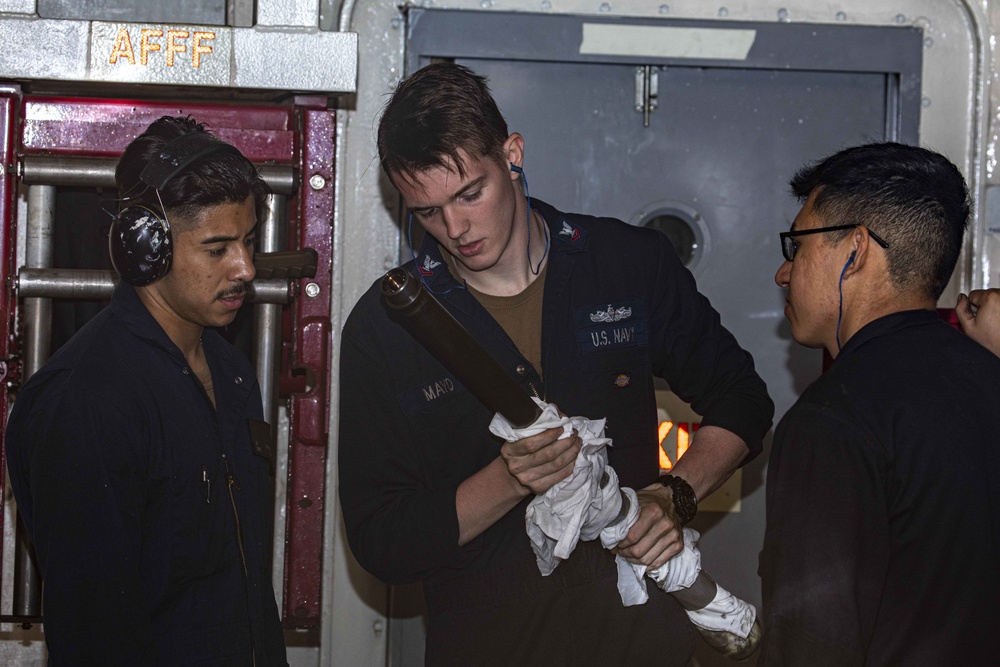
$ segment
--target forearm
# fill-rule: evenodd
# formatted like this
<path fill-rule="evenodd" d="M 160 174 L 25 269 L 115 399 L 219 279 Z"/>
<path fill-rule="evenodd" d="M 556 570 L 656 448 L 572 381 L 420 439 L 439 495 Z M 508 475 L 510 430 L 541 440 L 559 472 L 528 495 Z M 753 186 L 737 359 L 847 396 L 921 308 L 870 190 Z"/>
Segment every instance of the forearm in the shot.
<path fill-rule="evenodd" d="M 774 409 L 765 384 L 755 369 L 751 355 L 741 347 L 732 334 L 722 326 L 720 317 L 705 297 L 699 293 L 688 272 L 680 271 L 675 275 L 659 279 L 669 287 L 659 298 L 662 306 L 658 313 L 657 338 L 654 346 L 654 371 L 657 376 L 666 379 L 675 394 L 690 405 L 697 414 L 702 415 L 702 426 L 697 434 L 708 433 L 708 426 L 723 429 L 742 442 L 743 448 L 740 460 L 752 459 L 762 451 L 762 439 L 770 427 Z"/>
<path fill-rule="evenodd" d="M 502 457 L 497 457 L 492 462 L 460 484 L 457 490 L 455 499 L 459 528 L 459 545 L 463 546 L 485 531 L 500 519 L 531 492 L 520 484 L 509 472 Z"/>
<path fill-rule="evenodd" d="M 456 494 L 456 509 L 459 527 L 459 546 L 464 545 L 495 523 L 528 495 L 545 493 L 548 489 L 571 474 L 583 442 L 575 431 L 564 437 L 563 427 L 559 426 L 504 444 L 499 457 L 460 484 Z"/>
<path fill-rule="evenodd" d="M 698 500 L 702 500 L 725 482 L 747 456 L 748 448 L 742 439 L 731 432 L 721 428 L 712 426 L 703 426 L 697 431 L 690 447 L 674 467 L 671 474 L 681 477 L 690 484 Z"/>

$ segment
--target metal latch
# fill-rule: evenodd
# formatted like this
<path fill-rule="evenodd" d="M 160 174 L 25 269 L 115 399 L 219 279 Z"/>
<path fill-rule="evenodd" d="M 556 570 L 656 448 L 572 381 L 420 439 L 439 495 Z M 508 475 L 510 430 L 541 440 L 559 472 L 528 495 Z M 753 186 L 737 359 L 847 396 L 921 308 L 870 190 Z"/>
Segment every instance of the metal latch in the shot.
<path fill-rule="evenodd" d="M 658 107 L 658 77 L 659 67 L 647 65 L 635 67 L 635 111 L 643 113 L 643 127 L 649 127 L 649 114 Z"/>

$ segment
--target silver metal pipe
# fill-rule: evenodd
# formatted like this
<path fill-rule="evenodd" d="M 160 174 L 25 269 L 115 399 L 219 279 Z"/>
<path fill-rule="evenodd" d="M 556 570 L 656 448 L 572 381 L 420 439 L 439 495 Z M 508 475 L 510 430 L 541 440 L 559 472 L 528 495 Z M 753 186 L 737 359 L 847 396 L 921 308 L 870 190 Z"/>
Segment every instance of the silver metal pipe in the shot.
<path fill-rule="evenodd" d="M 18 271 L 16 286 L 18 296 L 26 299 L 40 297 L 67 299 L 84 299 L 101 300 L 110 299 L 118 278 L 117 274 L 111 270 L 32 268 L 23 267 Z"/>
<path fill-rule="evenodd" d="M 52 298 L 105 300 L 110 299 L 119 278 L 115 272 L 106 270 L 35 268 L 22 268 L 17 275 L 16 289 L 19 297 L 27 299 L 41 297 Z M 251 292 L 249 300 L 254 303 L 285 304 L 290 303 L 292 292 L 289 281 L 280 279 L 256 279 L 251 284 Z"/>
<path fill-rule="evenodd" d="M 114 172 L 117 161 L 104 158 L 78 157 L 25 156 L 20 161 L 21 174 L 23 182 L 29 184 L 45 184 L 63 186 L 107 187 L 116 188 Z"/>
<path fill-rule="evenodd" d="M 280 312 L 280 305 L 289 304 L 292 300 L 292 285 L 288 280 L 278 279 L 255 279 L 251 284 L 250 302 L 257 304 L 276 304 L 274 307 Z"/>
<path fill-rule="evenodd" d="M 287 502 L 288 450 L 288 436 L 287 425 L 283 433 L 278 431 L 279 417 L 288 411 L 279 411 L 277 395 L 280 360 L 281 306 L 272 304 L 256 304 L 254 308 L 254 363 L 260 388 L 264 418 L 270 424 L 275 444 L 274 484 L 271 492 L 274 500 L 273 518 L 272 553 L 276 559 L 272 564 L 272 575 L 276 578 L 284 574 L 285 517 Z M 275 252 L 279 250 L 279 232 L 282 227 L 287 228 L 287 196 L 274 194 L 268 200 L 257 230 L 258 249 L 262 252 Z"/>
<path fill-rule="evenodd" d="M 41 609 L 41 586 L 40 575 L 35 564 L 34 551 L 27 530 L 20 515 L 16 519 L 13 582 L 13 605 L 12 610 L 14 617 L 25 617 L 24 624 L 30 624 L 29 618 L 39 616 Z"/>
<path fill-rule="evenodd" d="M 52 185 L 32 185 L 28 187 L 25 266 L 42 268 L 52 265 L 56 188 Z M 24 351 L 23 374 L 25 381 L 44 364 L 50 354 L 52 302 L 50 298 L 32 298 L 24 300 Z M 35 564 L 32 547 L 25 530 L 18 530 L 16 535 L 13 610 L 14 616 L 38 616 L 41 610 L 41 579 Z"/>
<path fill-rule="evenodd" d="M 260 175 L 271 188 L 275 195 L 285 195 L 294 194 L 298 186 L 295 171 L 292 167 L 277 165 L 264 164 L 266 165 L 256 165 Z"/>
<path fill-rule="evenodd" d="M 34 268 L 46 268 L 52 265 L 56 188 L 51 185 L 33 185 L 28 188 L 26 254 L 24 266 Z M 51 300 L 42 298 L 25 301 L 25 354 L 23 370 L 24 380 L 28 378 L 43 365 L 49 356 L 51 340 Z"/>
<path fill-rule="evenodd" d="M 40 156 L 24 156 L 19 165 L 23 182 L 27 184 L 39 184 L 63 186 L 96 187 L 116 188 L 114 175 L 117 159 Z M 274 192 L 280 194 L 292 194 L 297 186 L 294 169 L 288 166 L 269 165 L 257 165 L 261 176 Z"/>
<path fill-rule="evenodd" d="M 276 400 L 278 347 L 281 323 L 281 307 L 277 305 L 258 303 L 255 307 L 254 365 L 257 371 L 265 418 L 272 425 L 276 423 Z M 258 246 L 261 252 L 276 252 L 279 248 L 279 231 L 287 210 L 287 197 L 275 194 L 269 199 L 258 228 Z"/>

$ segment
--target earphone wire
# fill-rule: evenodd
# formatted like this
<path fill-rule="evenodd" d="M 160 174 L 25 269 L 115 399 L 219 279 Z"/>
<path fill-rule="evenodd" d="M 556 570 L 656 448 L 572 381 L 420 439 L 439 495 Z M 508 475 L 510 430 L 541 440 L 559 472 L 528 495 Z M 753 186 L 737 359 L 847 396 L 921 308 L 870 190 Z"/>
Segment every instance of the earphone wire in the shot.
<path fill-rule="evenodd" d="M 519 174 L 524 185 L 527 207 L 526 215 L 527 231 L 527 251 L 529 267 L 534 276 L 540 274 L 541 266 L 545 259 L 549 250 L 550 238 L 547 225 L 543 224 L 542 227 L 545 239 L 545 248 L 541 257 L 536 266 L 533 266 L 531 262 L 531 249 L 530 245 L 531 235 L 531 211 L 530 194 L 526 176 L 522 167 L 511 164 L 511 170 Z"/>
<path fill-rule="evenodd" d="M 841 273 L 838 286 L 839 296 L 838 316 L 836 334 L 836 341 L 839 352 L 842 348 L 839 334 L 841 325 L 843 310 L 843 290 L 842 286 L 844 277 L 848 268 L 853 260 L 853 253 L 851 257 L 844 266 Z"/>
<path fill-rule="evenodd" d="M 170 224 L 167 218 L 166 211 L 160 195 L 159 190 L 154 188 L 154 192 L 156 193 L 157 199 L 160 205 L 160 210 L 162 214 L 163 223 L 165 231 L 169 234 L 170 232 Z"/>

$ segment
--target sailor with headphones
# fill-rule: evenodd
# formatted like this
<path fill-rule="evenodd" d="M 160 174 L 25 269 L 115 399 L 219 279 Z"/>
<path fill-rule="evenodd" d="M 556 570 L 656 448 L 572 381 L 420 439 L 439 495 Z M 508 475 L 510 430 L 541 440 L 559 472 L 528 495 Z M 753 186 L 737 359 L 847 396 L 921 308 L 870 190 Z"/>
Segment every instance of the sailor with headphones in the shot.
<path fill-rule="evenodd" d="M 169 223 L 163 209 L 163 203 L 160 193 L 166 189 L 172 179 L 196 161 L 207 156 L 225 154 L 242 157 L 237 148 L 203 131 L 187 133 L 168 143 L 145 166 L 139 174 L 139 181 L 126 189 L 122 200 L 123 206 L 114 218 L 109 236 L 109 250 L 114 268 L 126 282 L 138 286 L 146 286 L 165 276 L 170 269 L 172 254 L 172 242 Z M 118 172 L 115 178 L 126 183 L 129 175 Z M 127 195 L 138 190 L 131 198 Z"/>
<path fill-rule="evenodd" d="M 269 478 L 271 447 L 255 373 L 248 361 L 215 330 L 233 322 L 255 274 L 253 259 L 256 212 L 271 192 L 249 159 L 190 118 L 162 117 L 127 146 L 115 172 L 122 204 L 109 233 L 109 250 L 121 279 L 110 303 L 55 354 L 18 392 L 7 431 L 8 465 L 19 509 L 35 546 L 44 585 L 43 611 L 46 644 L 52 664 L 136 665 L 219 664 L 287 665 L 269 566 L 270 521 Z"/>

